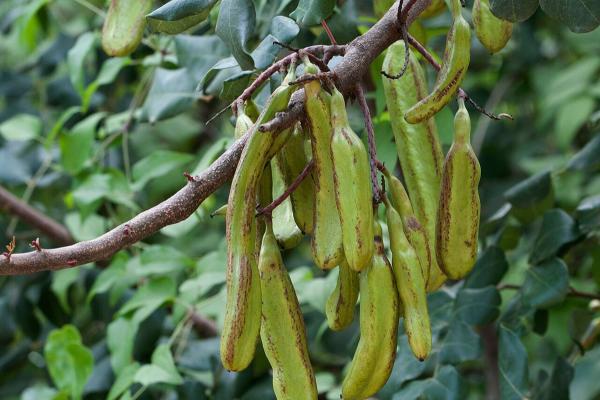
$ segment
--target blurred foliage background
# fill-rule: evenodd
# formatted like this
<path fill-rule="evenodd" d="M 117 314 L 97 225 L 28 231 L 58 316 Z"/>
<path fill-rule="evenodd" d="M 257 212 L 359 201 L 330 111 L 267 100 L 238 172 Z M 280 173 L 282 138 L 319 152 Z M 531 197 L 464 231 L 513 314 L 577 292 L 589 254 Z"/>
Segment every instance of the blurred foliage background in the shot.
<path fill-rule="evenodd" d="M 600 29 L 577 34 L 539 10 L 528 21 L 516 25 L 512 39 L 504 50 L 492 57 L 474 38 L 471 66 L 463 88 L 490 111 L 512 113 L 514 121 L 494 122 L 472 110 L 473 144 L 482 165 L 480 259 L 465 282 L 452 282 L 429 297 L 434 335 L 434 353 L 423 364 L 412 357 L 402 330 L 393 374 L 377 399 L 479 399 L 499 393 L 502 399 L 600 399 L 600 305 L 590 300 L 600 295 Z M 66 226 L 75 241 L 92 239 L 170 196 L 186 183 L 182 172 L 202 172 L 233 140 L 233 119 L 227 112 L 209 125 L 204 124 L 238 94 L 283 51 L 271 45 L 274 38 L 298 47 L 329 42 L 319 23 L 325 17 L 339 43 L 347 43 L 378 20 L 370 1 L 311 2 L 290 0 L 239 2 L 255 9 L 254 26 L 238 25 L 251 52 L 232 56 L 225 42 L 215 34 L 219 10 L 214 1 L 194 1 L 197 8 L 181 16 L 174 1 L 155 4 L 140 46 L 130 57 L 108 57 L 99 46 L 106 5 L 102 0 L 5 0 L 0 3 L 0 185 Z M 223 318 L 225 266 L 224 220 L 208 214 L 226 202 L 228 188 L 224 186 L 202 204 L 194 215 L 115 255 L 106 262 L 54 272 L 0 279 L 0 399 L 264 399 L 273 398 L 268 363 L 260 350 L 250 368 L 238 374 L 224 371 L 219 362 L 217 330 Z M 305 316 L 311 354 L 322 398 L 339 399 L 339 384 L 358 340 L 358 323 L 337 334 L 326 327 L 323 305 L 335 284 L 336 272 L 326 274 L 312 266 L 307 241 L 284 256 Z M 397 162 L 380 76 L 382 56 L 373 64 L 367 85 L 374 115 L 379 158 L 391 167 Z M 17 251 L 29 251 L 28 243 L 39 235 L 43 247 L 52 247 L 52 240 L 3 211 L 0 215 L 0 238 L 3 244 L 16 237 Z M 450 17 L 447 12 L 422 22 L 420 36 L 435 53 L 441 56 Z M 452 139 L 453 104 L 435 117 L 445 151 Z M 355 105 L 350 106 L 351 124 L 364 137 L 364 123 Z M 262 104 L 277 81 L 258 92 L 257 103 Z M 436 74 L 427 67 L 432 82 Z"/>

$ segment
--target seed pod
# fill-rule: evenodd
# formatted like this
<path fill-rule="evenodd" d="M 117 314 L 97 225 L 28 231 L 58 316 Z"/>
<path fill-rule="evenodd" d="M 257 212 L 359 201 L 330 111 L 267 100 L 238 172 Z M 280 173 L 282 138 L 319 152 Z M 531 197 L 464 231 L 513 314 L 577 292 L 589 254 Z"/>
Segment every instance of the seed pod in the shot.
<path fill-rule="evenodd" d="M 344 254 L 348 264 L 354 271 L 360 271 L 368 265 L 372 259 L 373 251 L 373 241 L 369 239 L 373 236 L 372 194 L 370 176 L 370 167 L 366 149 L 362 141 L 352 130 L 348 122 L 343 95 L 334 87 L 331 98 L 331 121 L 333 129 L 333 135 L 331 141 L 331 152 L 334 168 L 335 197 L 341 225 Z"/>
<path fill-rule="evenodd" d="M 225 216 L 227 212 L 227 204 L 225 204 L 221 206 L 213 211 L 210 215 L 211 218 L 217 216 Z"/>
<path fill-rule="evenodd" d="M 301 124 L 299 122 L 295 127 L 287 142 L 280 152 L 277 156 L 282 169 L 286 184 L 289 187 L 292 183 L 301 173 L 310 159 L 305 150 L 306 136 L 302 130 Z M 291 199 L 295 221 L 300 230 L 307 234 L 311 234 L 313 230 L 314 196 L 314 184 L 313 175 L 309 174 L 291 194 Z"/>
<path fill-rule="evenodd" d="M 317 391 L 315 378 L 309 357 L 303 316 L 291 281 L 283 263 L 279 249 L 270 223 L 267 224 L 259 258 L 260 286 L 262 294 L 262 313 L 260 329 L 260 335 L 265 353 L 273 370 L 273 388 L 278 399 L 317 399 Z"/>
<path fill-rule="evenodd" d="M 242 110 L 240 110 L 237 117 L 234 132 L 234 139 L 239 139 L 251 129 L 255 122 Z"/>
<path fill-rule="evenodd" d="M 492 54 L 497 52 L 504 48 L 511 37 L 513 24 L 510 22 L 499 18 L 492 14 L 489 5 L 489 0 L 475 0 L 473 5 L 472 14 L 472 18 L 476 34 L 479 40 Z"/>
<path fill-rule="evenodd" d="M 111 56 L 125 56 L 131 54 L 141 42 L 146 21 L 145 16 L 151 11 L 152 5 L 152 0 L 141 0 L 137 1 L 119 0 L 111 0 L 103 27 L 102 34 L 102 46 L 105 52 Z"/>
<path fill-rule="evenodd" d="M 409 109 L 404 116 L 407 122 L 413 124 L 424 121 L 430 118 L 442 109 L 451 99 L 458 89 L 467 71 L 470 60 L 470 27 L 467 21 L 462 17 L 460 0 L 452 0 L 453 8 L 453 22 L 446 40 L 446 46 L 441 67 L 434 87 L 431 93 Z"/>
<path fill-rule="evenodd" d="M 390 248 L 392 255 L 392 265 L 399 296 L 402 305 L 404 317 L 404 325 L 413 354 L 420 360 L 424 360 L 429 354 L 431 350 L 431 329 L 427 303 L 427 297 L 426 286 L 419 257 L 405 234 L 401 217 L 385 197 L 386 216 L 390 241 Z"/>
<path fill-rule="evenodd" d="M 459 107 L 454 120 L 454 140 L 445 160 L 443 169 L 441 190 L 437 217 L 436 253 L 439 265 L 447 276 L 453 279 L 461 279 L 469 273 L 475 263 L 477 254 L 477 241 L 480 216 L 480 201 L 478 191 L 478 186 L 480 178 L 480 165 L 470 144 L 470 119 L 462 98 L 459 98 Z"/>
<path fill-rule="evenodd" d="M 416 57 L 411 53 L 407 71 L 401 78 L 393 80 L 383 77 L 383 83 L 387 106 L 391 119 L 391 123 L 399 159 L 410 196 L 410 201 L 416 218 L 426 230 L 429 241 L 429 252 L 432 256 L 431 266 L 426 274 L 428 285 L 428 290 L 436 290 L 446 279 L 439 269 L 435 257 L 435 216 L 437 211 L 443 156 L 438 138 L 435 122 L 432 118 L 416 124 L 408 124 L 403 116 L 408 109 L 427 95 L 427 85 L 424 72 Z M 404 62 L 405 46 L 404 41 L 398 41 L 389 48 L 385 57 L 383 67 L 389 74 L 398 74 L 401 70 Z M 389 185 L 395 185 L 388 176 Z M 413 243 L 419 254 L 422 254 L 417 246 Z M 396 197 L 392 194 L 392 204 Z M 403 215 L 402 211 L 398 208 L 399 214 Z M 398 181 L 403 193 L 402 184 Z"/>
<path fill-rule="evenodd" d="M 272 118 L 276 113 L 285 109 L 295 87 L 289 86 L 288 82 L 294 78 L 294 72 L 292 68 L 284 82 L 271 96 L 268 103 L 249 133 L 250 137 L 242 153 L 232 181 L 228 202 L 226 224 L 226 239 L 228 244 L 226 277 L 227 291 L 226 308 L 220 346 L 222 363 L 226 369 L 236 371 L 244 369 L 252 360 L 259 332 L 261 308 L 260 285 L 258 274 L 256 254 L 256 237 L 255 208 L 259 182 L 274 141 L 274 136 L 267 132 L 258 132 L 258 127 Z"/>
<path fill-rule="evenodd" d="M 296 224 L 292 205 L 291 198 L 287 197 L 284 201 L 273 210 L 272 214 L 274 235 L 282 248 L 289 249 L 296 247 L 303 238 L 303 234 Z M 270 161 L 272 178 L 272 198 L 275 199 L 284 193 L 287 188 L 283 175 L 281 164 L 282 161 L 280 157 L 273 157 Z M 280 151 L 278 155 L 282 153 Z"/>
<path fill-rule="evenodd" d="M 422 269 L 422 274 L 426 284 L 430 278 L 432 269 L 437 267 L 437 262 L 434 266 L 435 257 L 432 254 L 431 249 L 434 249 L 434 240 L 430 238 L 427 232 L 419 222 L 414 213 L 407 194 L 400 180 L 394 176 L 386 169 L 385 174 L 391 196 L 391 206 L 393 206 L 401 218 L 404 233 L 419 258 L 419 264 Z"/>
<path fill-rule="evenodd" d="M 328 325 L 332 330 L 339 331 L 351 324 L 354 317 L 354 313 L 359 291 L 359 276 L 357 272 L 352 270 L 344 260 L 339 266 L 339 273 L 335 289 L 328 298 L 326 305 L 326 314 Z"/>
<path fill-rule="evenodd" d="M 311 241 L 311 247 L 313 258 L 317 266 L 323 269 L 329 269 L 338 265 L 343 260 L 342 233 L 335 198 L 334 177 L 334 168 L 330 148 L 332 133 L 330 113 L 330 96 L 322 89 L 319 80 L 314 80 L 305 84 L 305 107 L 310 129 L 312 152 L 315 163 L 312 174 L 315 182 L 313 224 L 313 231 Z M 312 64 L 305 68 L 307 73 L 316 73 L 316 67 Z"/>
<path fill-rule="evenodd" d="M 360 273 L 360 340 L 347 374 L 342 385 L 342 398 L 347 399 L 364 399 L 376 393 L 385 383 L 389 378 L 394 362 L 396 354 L 399 300 L 391 266 L 385 254 L 379 222 L 375 222 L 374 230 L 375 234 L 375 248 L 372 264 Z"/>

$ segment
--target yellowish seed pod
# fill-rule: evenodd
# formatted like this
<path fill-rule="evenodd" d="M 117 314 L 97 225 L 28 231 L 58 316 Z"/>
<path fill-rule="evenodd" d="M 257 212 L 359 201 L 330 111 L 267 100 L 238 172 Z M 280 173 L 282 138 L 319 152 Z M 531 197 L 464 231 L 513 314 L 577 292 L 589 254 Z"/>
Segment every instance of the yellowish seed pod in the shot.
<path fill-rule="evenodd" d="M 361 271 L 371 262 L 373 253 L 373 241 L 369 239 L 373 236 L 373 229 L 372 196 L 369 161 L 366 149 L 363 143 L 350 127 L 346 113 L 344 96 L 334 87 L 331 98 L 331 118 L 333 130 L 333 136 L 331 140 L 331 151 L 334 167 L 335 196 L 342 232 L 343 247 L 346 261 L 351 268 L 356 271 Z"/>
<path fill-rule="evenodd" d="M 141 42 L 146 21 L 145 16 L 151 11 L 152 5 L 152 0 L 141 0 L 137 1 L 119 0 L 111 0 L 103 27 L 102 34 L 102 46 L 104 50 L 108 55 L 121 57 L 131 54 Z"/>
<path fill-rule="evenodd" d="M 454 140 L 444 162 L 438 212 L 436 243 L 436 253 L 439 265 L 447 276 L 453 279 L 461 279 L 469 273 L 475 263 L 477 255 L 478 233 L 480 218 L 480 201 L 478 191 L 478 186 L 480 178 L 480 165 L 470 144 L 470 119 L 462 98 L 459 98 L 459 107 L 454 120 Z"/>
<path fill-rule="evenodd" d="M 287 197 L 283 202 L 274 209 L 272 213 L 273 225 L 273 230 L 276 238 L 281 247 L 285 249 L 290 249 L 295 247 L 299 244 L 303 237 L 302 231 L 298 227 L 295 222 L 292 204 L 291 197 Z M 272 198 L 275 199 L 284 193 L 287 188 L 283 175 L 281 157 L 277 157 L 282 153 L 280 151 L 277 156 L 271 159 L 272 187 Z"/>
<path fill-rule="evenodd" d="M 328 298 L 326 305 L 326 316 L 329 327 L 333 330 L 338 331 L 343 329 L 352 323 L 354 317 L 354 313 L 359 291 L 359 276 L 357 272 L 352 270 L 346 262 L 342 262 L 339 266 L 339 273 L 335 289 Z"/>
<path fill-rule="evenodd" d="M 273 386 L 277 399 L 317 399 L 317 391 L 315 378 L 309 357 L 303 316 L 292 284 L 284 264 L 270 223 L 267 223 L 261 249 L 259 261 L 260 282 L 262 297 L 262 313 L 260 329 L 260 335 L 265 353 L 273 370 Z"/>
<path fill-rule="evenodd" d="M 493 54 L 504 48 L 511 37 L 513 25 L 512 23 L 501 19 L 492 14 L 489 4 L 489 0 L 475 0 L 473 5 L 472 14 L 472 18 L 476 35 L 481 43 Z"/>

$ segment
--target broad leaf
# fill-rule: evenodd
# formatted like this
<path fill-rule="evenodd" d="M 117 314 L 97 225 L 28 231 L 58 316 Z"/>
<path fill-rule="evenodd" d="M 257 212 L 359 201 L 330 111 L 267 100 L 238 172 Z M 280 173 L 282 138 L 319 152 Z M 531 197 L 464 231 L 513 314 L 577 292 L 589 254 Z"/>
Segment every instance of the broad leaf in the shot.
<path fill-rule="evenodd" d="M 561 247 L 577 239 L 579 235 L 575 222 L 567 213 L 560 209 L 553 209 L 545 213 L 537 236 L 530 255 L 530 262 L 535 264 L 543 261 L 557 254 Z"/>
<path fill-rule="evenodd" d="M 151 280 L 146 284 L 140 287 L 132 298 L 128 302 L 124 304 L 118 312 L 118 315 L 123 316 L 143 307 L 146 311 L 150 310 L 150 313 L 167 301 L 171 300 L 176 295 L 176 289 L 174 281 L 168 277 L 159 277 Z"/>
<path fill-rule="evenodd" d="M 589 32 L 595 29 L 600 23 L 600 3 L 596 0 L 540 0 L 541 8 L 548 14 L 568 26 L 571 31 L 578 33 Z"/>
<path fill-rule="evenodd" d="M 256 16 L 253 2 L 250 0 L 221 0 L 220 9 L 215 32 L 228 46 L 233 56 L 243 70 L 254 69 L 254 63 L 246 49 L 247 42 L 254 32 Z"/>
<path fill-rule="evenodd" d="M 533 15 L 539 6 L 539 0 L 490 0 L 490 8 L 493 14 L 500 18 L 513 22 L 521 22 L 527 19 Z"/>
<path fill-rule="evenodd" d="M 499 328 L 498 359 L 498 364 L 500 383 L 500 394 L 502 400 L 520 400 L 527 398 L 528 374 L 527 353 L 519 337 L 512 331 L 501 325 Z"/>
<path fill-rule="evenodd" d="M 538 216 L 551 207 L 553 203 L 554 195 L 550 171 L 534 175 L 519 183 L 512 187 L 504 193 L 506 200 L 513 206 L 512 213 L 520 220 L 526 223 L 533 221 Z"/>
<path fill-rule="evenodd" d="M 572 157 L 567 166 L 567 169 L 572 170 L 585 171 L 592 172 L 600 169 L 600 157 L 597 156 L 600 154 L 600 134 L 597 134 L 580 150 Z"/>
<path fill-rule="evenodd" d="M 68 51 L 68 62 L 69 74 L 74 87 L 83 98 L 86 83 L 85 66 L 85 58 L 92 52 L 96 45 L 97 41 L 96 35 L 92 32 L 86 32 L 79 37 L 75 45 Z"/>
<path fill-rule="evenodd" d="M 289 15 L 292 17 L 301 25 L 306 26 L 317 25 L 321 23 L 321 21 L 325 20 L 332 14 L 335 4 L 335 0 L 300 0 L 297 8 Z"/>
<path fill-rule="evenodd" d="M 196 83 L 200 82 L 211 67 L 229 53 L 226 47 L 218 37 L 213 35 L 203 36 L 177 35 L 174 39 L 176 52 L 179 65 L 185 68 Z"/>
<path fill-rule="evenodd" d="M 148 24 L 152 30 L 173 35 L 180 33 L 196 25 L 205 20 L 208 16 L 210 11 L 218 0 L 171 0 L 152 12 L 146 17 Z"/>
<path fill-rule="evenodd" d="M 456 298 L 454 306 L 454 312 L 457 318 L 471 325 L 480 325 L 491 322 L 498 316 L 501 299 L 498 291 L 495 286 L 486 286 L 488 287 L 474 289 L 464 288 L 459 291 Z"/>
<path fill-rule="evenodd" d="M 197 95 L 194 91 L 195 85 L 194 81 L 190 76 L 187 69 L 183 68 L 175 70 L 169 70 L 160 68 L 156 70 L 151 87 L 142 108 L 142 120 L 146 120 L 152 123 L 169 118 L 189 109 L 192 105 Z"/>
<path fill-rule="evenodd" d="M 472 327 L 459 320 L 453 320 L 445 337 L 442 343 L 439 356 L 441 362 L 455 364 L 470 360 L 474 360 L 479 357 L 481 352 L 480 339 L 479 335 L 475 332 Z"/>
<path fill-rule="evenodd" d="M 525 280 L 521 289 L 523 297 L 523 301 L 533 307 L 546 308 L 559 303 L 564 299 L 569 289 L 569 279 L 567 267 L 561 259 L 557 258 L 553 258 L 537 266 L 530 267 L 527 271 Z"/>
<path fill-rule="evenodd" d="M 132 174 L 134 181 L 133 188 L 136 192 L 140 190 L 151 180 L 163 176 L 191 161 L 193 158 L 190 154 L 180 153 L 167 150 L 160 150 L 153 153 L 139 161 L 133 166 Z"/>
<path fill-rule="evenodd" d="M 144 386 L 148 386 L 157 383 L 165 383 L 179 385 L 183 383 L 183 379 L 179 374 L 175 366 L 168 344 L 163 344 L 156 348 L 152 356 L 152 364 L 143 366 L 135 373 L 134 380 Z"/>
<path fill-rule="evenodd" d="M 34 139 L 40 136 L 42 129 L 42 123 L 39 117 L 29 114 L 19 114 L 5 121 L 0 124 L 0 134 L 7 140 L 25 141 Z"/>
<path fill-rule="evenodd" d="M 557 110 L 557 113 L 555 121 L 555 128 L 558 144 L 563 148 L 568 148 L 578 131 L 588 120 L 590 116 L 595 109 L 595 99 L 587 94 L 580 97 L 572 99 Z"/>
<path fill-rule="evenodd" d="M 600 228 L 600 195 L 595 196 L 584 199 L 578 206 L 575 214 L 580 232 L 585 234 Z"/>
<path fill-rule="evenodd" d="M 63 166 L 68 173 L 75 174 L 82 170 L 85 165 L 89 160 L 94 144 L 94 140 L 96 132 L 96 128 L 101 119 L 105 117 L 105 113 L 97 113 L 91 115 L 80 122 L 71 129 L 70 132 L 64 133 L 60 138 L 61 160 Z"/>
<path fill-rule="evenodd" d="M 66 325 L 62 329 L 52 331 L 49 336 L 44 349 L 44 353 L 49 373 L 54 383 L 59 389 L 67 391 L 73 399 L 81 399 L 84 386 L 92 372 L 94 364 L 92 352 L 81 343 L 81 336 L 75 327 L 71 325 Z"/>
<path fill-rule="evenodd" d="M 491 285 L 496 285 L 502 278 L 508 269 L 508 263 L 503 250 L 497 247 L 491 246 L 484 251 L 480 256 L 471 272 L 466 279 L 464 286 L 466 288 L 482 288 Z"/>
<path fill-rule="evenodd" d="M 110 352 L 110 360 L 112 368 L 118 377 L 122 372 L 126 370 L 133 361 L 133 356 L 134 340 L 138 330 L 139 325 L 135 320 L 124 318 L 117 318 L 108 325 L 107 332 L 107 345 Z"/>
<path fill-rule="evenodd" d="M 403 335 L 398 338 L 398 351 L 390 377 L 383 388 L 377 394 L 383 398 L 389 398 L 400 389 L 404 383 L 418 377 L 424 372 L 428 365 L 428 361 L 422 362 L 417 360 L 412 352 L 408 343 L 408 339 L 406 335 Z"/>
<path fill-rule="evenodd" d="M 134 383 L 134 377 L 136 373 L 140 367 L 138 363 L 134 362 L 135 363 L 130 364 L 125 367 L 116 375 L 116 379 L 110 390 L 108 394 L 108 400 L 115 400 L 124 392 Z"/>

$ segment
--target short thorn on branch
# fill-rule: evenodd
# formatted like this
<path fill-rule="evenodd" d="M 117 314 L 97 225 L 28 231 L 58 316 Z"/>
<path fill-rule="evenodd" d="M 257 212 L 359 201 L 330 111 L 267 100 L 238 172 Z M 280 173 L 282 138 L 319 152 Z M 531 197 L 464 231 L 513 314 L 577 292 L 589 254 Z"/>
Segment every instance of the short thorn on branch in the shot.
<path fill-rule="evenodd" d="M 457 93 L 461 96 L 479 112 L 491 119 L 496 120 L 501 120 L 506 119 L 513 120 L 513 118 L 510 114 L 502 113 L 497 115 L 490 112 L 486 110 L 478 104 L 461 88 L 459 88 Z M 433 57 L 423 45 L 411 35 L 408 33 L 408 43 L 424 57 L 432 67 L 438 71 L 442 68 L 440 65 Z"/>
<path fill-rule="evenodd" d="M 268 205 L 258 210 L 256 216 L 264 216 L 271 217 L 273 210 L 289 197 L 303 181 L 308 175 L 314 166 L 314 160 L 311 160 L 300 173 L 285 191 Z"/>
<path fill-rule="evenodd" d="M 189 182 L 196 182 L 196 178 L 194 176 L 187 172 L 184 172 L 183 175 L 187 180 Z"/>
<path fill-rule="evenodd" d="M 8 262 L 10 262 L 11 257 L 15 249 L 16 245 L 16 241 L 15 236 L 13 236 L 11 242 L 10 242 L 5 246 L 7 251 L 2 253 L 3 256 L 7 258 Z"/>

